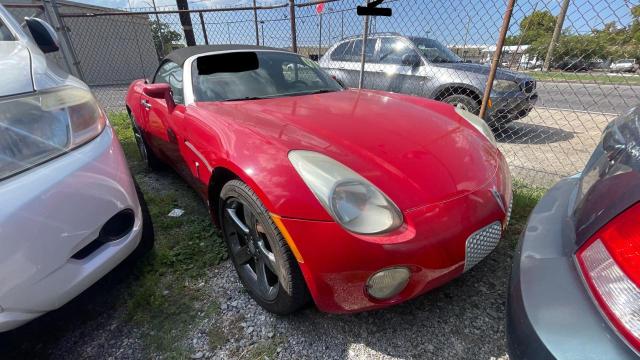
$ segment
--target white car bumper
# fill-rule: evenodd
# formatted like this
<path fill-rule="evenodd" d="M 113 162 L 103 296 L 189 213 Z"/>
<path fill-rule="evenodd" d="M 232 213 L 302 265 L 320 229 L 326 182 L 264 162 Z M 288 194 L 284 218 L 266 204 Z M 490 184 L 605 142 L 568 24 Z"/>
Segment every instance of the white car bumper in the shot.
<path fill-rule="evenodd" d="M 138 246 L 142 231 L 142 220 L 140 206 L 133 181 L 121 147 L 111 127 L 107 126 L 103 133 L 87 144 L 61 157 L 21 174 L 0 182 L 0 286 L 0 332 L 10 330 L 66 303 L 98 280 L 128 256 Z M 97 239 L 104 224 L 117 213 L 125 209 L 133 210 L 134 217 L 133 226 L 128 227 L 123 237 L 102 245 L 79 260 L 78 251 Z"/>

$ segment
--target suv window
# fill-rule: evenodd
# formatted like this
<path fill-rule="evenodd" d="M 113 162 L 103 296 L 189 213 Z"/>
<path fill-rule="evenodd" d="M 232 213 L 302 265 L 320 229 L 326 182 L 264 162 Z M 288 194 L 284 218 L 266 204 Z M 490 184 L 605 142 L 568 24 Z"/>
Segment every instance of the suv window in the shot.
<path fill-rule="evenodd" d="M 350 46 L 352 46 L 353 42 L 354 41 L 347 41 L 338 45 L 332 52 L 330 56 L 331 60 L 336 61 L 343 61 L 345 60 L 345 56 L 344 56 Z"/>
<path fill-rule="evenodd" d="M 15 40 L 11 32 L 1 19 L 0 20 L 0 41 L 13 41 Z"/>
<path fill-rule="evenodd" d="M 381 63 L 387 64 L 402 65 L 402 59 L 405 55 L 410 54 L 418 56 L 418 53 L 412 48 L 411 48 L 407 42 L 400 38 L 394 37 L 385 37 L 381 39 L 381 43 L 379 52 L 378 61 Z"/>
<path fill-rule="evenodd" d="M 361 60 L 362 46 L 362 39 L 358 39 L 354 41 L 354 44 L 349 54 L 350 56 L 348 61 L 358 62 Z M 365 49 L 365 57 L 366 61 L 374 61 L 374 57 L 375 47 L 377 39 L 367 39 Z"/>
<path fill-rule="evenodd" d="M 182 68 L 175 63 L 170 61 L 166 62 L 160 66 L 155 76 L 153 83 L 168 83 L 172 89 L 174 100 L 176 104 L 184 104 L 183 87 L 183 72 Z"/>

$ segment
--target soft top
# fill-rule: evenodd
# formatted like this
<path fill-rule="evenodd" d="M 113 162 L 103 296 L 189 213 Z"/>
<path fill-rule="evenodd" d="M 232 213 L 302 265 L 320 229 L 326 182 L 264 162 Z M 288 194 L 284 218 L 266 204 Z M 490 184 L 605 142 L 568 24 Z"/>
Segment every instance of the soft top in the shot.
<path fill-rule="evenodd" d="M 246 45 L 230 44 L 228 45 L 201 45 L 182 48 L 173 51 L 164 58 L 163 62 L 168 60 L 182 66 L 187 59 L 195 55 L 212 52 L 236 51 L 239 50 L 264 50 L 285 51 L 289 51 L 285 49 L 251 45 Z"/>

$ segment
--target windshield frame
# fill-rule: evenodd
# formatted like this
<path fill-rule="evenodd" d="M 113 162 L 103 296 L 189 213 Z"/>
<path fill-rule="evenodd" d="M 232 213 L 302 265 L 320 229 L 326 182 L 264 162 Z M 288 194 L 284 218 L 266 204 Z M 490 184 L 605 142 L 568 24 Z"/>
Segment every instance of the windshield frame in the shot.
<path fill-rule="evenodd" d="M 262 53 L 266 52 L 273 53 L 281 53 L 298 56 L 302 58 L 304 56 L 285 50 L 263 49 L 233 49 L 235 50 L 217 51 L 205 52 L 191 56 L 184 62 L 183 67 L 184 105 L 187 106 L 196 102 L 193 84 L 193 64 L 198 58 L 213 55 L 243 52 L 249 52 Z M 276 98 L 286 96 L 299 96 L 312 94 L 309 92 L 301 92 L 299 93 L 282 94 L 282 96 L 266 97 L 263 99 L 272 98 Z M 318 64 L 318 70 L 322 72 L 328 77 L 331 75 L 327 74 Z M 346 89 L 338 84 L 339 88 L 335 91 L 342 91 Z M 216 102 L 224 102 L 223 100 L 215 101 Z M 231 99 L 234 100 L 241 100 L 239 99 Z"/>
<path fill-rule="evenodd" d="M 413 36 L 408 38 L 412 44 L 418 52 L 420 56 L 424 58 L 427 62 L 431 64 L 454 63 L 462 63 L 465 61 L 452 51 L 445 45 L 439 41 L 435 39 L 423 37 Z M 442 54 L 443 53 L 447 56 L 452 56 L 452 58 L 442 62 L 436 61 L 431 61 L 433 60 L 426 55 L 418 45 L 421 40 L 434 42 L 439 45 L 436 49 Z"/>

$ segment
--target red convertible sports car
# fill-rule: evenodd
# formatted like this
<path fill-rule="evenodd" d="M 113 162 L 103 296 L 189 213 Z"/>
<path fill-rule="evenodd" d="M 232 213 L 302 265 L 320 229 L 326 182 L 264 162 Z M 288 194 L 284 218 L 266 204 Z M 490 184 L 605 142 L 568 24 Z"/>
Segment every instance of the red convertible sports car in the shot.
<path fill-rule="evenodd" d="M 168 163 L 205 198 L 215 223 L 220 226 L 239 278 L 255 301 L 269 311 L 279 314 L 291 313 L 313 299 L 319 309 L 330 312 L 351 312 L 379 308 L 410 299 L 449 281 L 475 265 L 495 248 L 508 221 L 511 201 L 511 182 L 507 165 L 488 126 L 477 116 L 449 105 L 417 97 L 377 91 L 345 89 L 309 59 L 281 49 L 232 45 L 191 47 L 173 51 L 161 63 L 152 81 L 138 80 L 130 85 L 126 101 L 141 154 L 151 168 Z"/>

